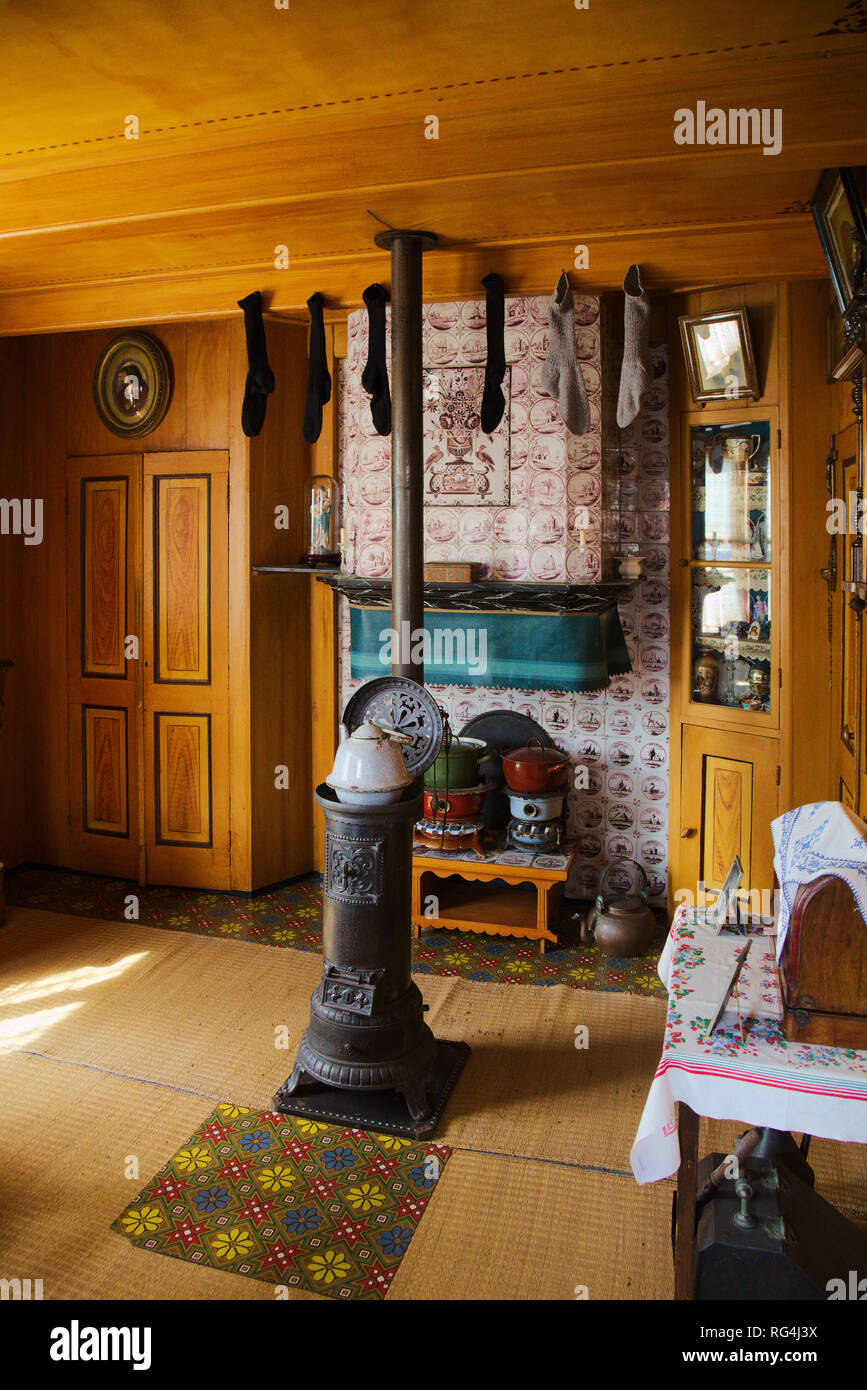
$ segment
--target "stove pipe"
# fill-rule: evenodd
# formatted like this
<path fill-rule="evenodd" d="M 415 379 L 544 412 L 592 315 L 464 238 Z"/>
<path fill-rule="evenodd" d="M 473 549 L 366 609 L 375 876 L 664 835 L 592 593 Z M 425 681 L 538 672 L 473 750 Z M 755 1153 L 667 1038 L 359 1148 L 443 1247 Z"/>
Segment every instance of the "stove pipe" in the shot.
<path fill-rule="evenodd" d="M 392 628 L 397 635 L 396 654 L 391 674 L 408 677 L 423 685 L 424 677 L 423 661 L 413 659 L 414 635 L 423 629 L 423 503 L 422 252 L 436 245 L 437 235 L 423 231 L 386 230 L 375 237 L 376 244 L 392 252 L 391 317 L 393 422 L 392 437 Z"/>

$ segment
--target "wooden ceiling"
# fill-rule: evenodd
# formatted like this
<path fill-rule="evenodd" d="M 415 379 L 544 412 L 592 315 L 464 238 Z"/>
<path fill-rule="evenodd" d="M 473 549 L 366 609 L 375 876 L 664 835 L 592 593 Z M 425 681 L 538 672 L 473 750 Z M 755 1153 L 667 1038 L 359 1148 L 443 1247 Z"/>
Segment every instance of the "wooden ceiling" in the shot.
<path fill-rule="evenodd" d="M 144 0 L 129 10 L 112 0 L 55 0 L 48 6 L 4 0 L 0 20 L 4 76 L 0 125 L 0 334 L 227 314 L 250 288 L 262 288 L 273 310 L 296 316 L 316 288 L 335 312 L 359 304 L 364 285 L 389 276 L 388 258 L 374 247 L 375 220 L 436 230 L 443 244 L 425 260 L 426 298 L 479 294 L 479 278 L 496 267 L 511 290 L 548 291 L 580 243 L 589 247 L 589 268 L 572 276 L 594 290 L 618 286 L 629 263 L 640 261 L 649 287 L 674 288 L 823 274 L 823 261 L 807 204 L 823 166 L 867 164 L 867 2 L 861 0 L 591 1 L 583 11 L 567 0 L 291 0 L 284 11 L 271 0 Z M 674 142 L 674 111 L 702 100 L 709 106 L 782 109 L 782 152 L 774 157 L 750 147 L 680 146 Z M 439 139 L 425 139 L 425 120 L 438 116 Z M 289 268 L 274 268 L 278 246 L 288 247 Z M 139 139 L 124 137 L 129 116 L 138 119 Z"/>

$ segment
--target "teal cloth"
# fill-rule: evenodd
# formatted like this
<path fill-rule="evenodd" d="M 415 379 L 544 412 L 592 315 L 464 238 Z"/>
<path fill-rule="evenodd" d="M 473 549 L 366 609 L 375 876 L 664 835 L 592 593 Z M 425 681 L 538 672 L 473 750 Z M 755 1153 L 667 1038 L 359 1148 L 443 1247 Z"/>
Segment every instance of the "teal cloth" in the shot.
<path fill-rule="evenodd" d="M 630 672 L 631 664 L 615 603 L 598 612 L 569 614 L 425 611 L 425 681 L 429 684 L 454 684 L 533 691 L 541 689 L 585 693 L 607 688 L 611 676 Z M 351 606 L 351 674 L 354 679 L 369 680 L 388 674 L 391 668 L 390 642 L 391 610 Z"/>

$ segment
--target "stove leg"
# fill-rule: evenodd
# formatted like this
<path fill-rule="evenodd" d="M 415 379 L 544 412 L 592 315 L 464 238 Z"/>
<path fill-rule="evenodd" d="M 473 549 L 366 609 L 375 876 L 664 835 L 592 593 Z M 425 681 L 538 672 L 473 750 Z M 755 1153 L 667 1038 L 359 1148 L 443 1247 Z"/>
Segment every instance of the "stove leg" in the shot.
<path fill-rule="evenodd" d="M 425 1079 L 422 1078 L 400 1088 L 400 1093 L 403 1097 L 409 1110 L 412 1120 L 416 1123 L 420 1124 L 428 1120 L 431 1114 L 431 1107 L 426 1095 Z"/>
<path fill-rule="evenodd" d="M 309 1074 L 303 1067 L 296 1063 L 289 1077 L 280 1088 L 274 1098 L 275 1105 L 279 1105 L 281 1098 L 295 1094 L 299 1088 L 305 1084 L 317 1084 L 317 1079 Z"/>

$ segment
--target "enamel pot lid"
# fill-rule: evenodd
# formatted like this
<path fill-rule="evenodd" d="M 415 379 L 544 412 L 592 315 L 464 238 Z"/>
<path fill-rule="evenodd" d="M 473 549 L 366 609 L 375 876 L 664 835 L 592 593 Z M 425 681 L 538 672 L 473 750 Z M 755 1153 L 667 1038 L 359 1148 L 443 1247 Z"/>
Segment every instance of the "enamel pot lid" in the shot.
<path fill-rule="evenodd" d="M 413 779 L 419 778 L 435 761 L 443 739 L 443 716 L 435 700 L 423 686 L 407 677 L 386 676 L 367 682 L 355 692 L 345 707 L 342 722 L 351 734 L 363 723 L 373 723 L 386 732 L 392 731 L 408 738 L 400 746 L 408 771 Z"/>
<path fill-rule="evenodd" d="M 566 766 L 569 761 L 568 755 L 556 747 L 543 747 L 540 740 L 532 740 L 526 746 L 502 753 L 503 761 L 509 763 L 545 767 Z"/>

